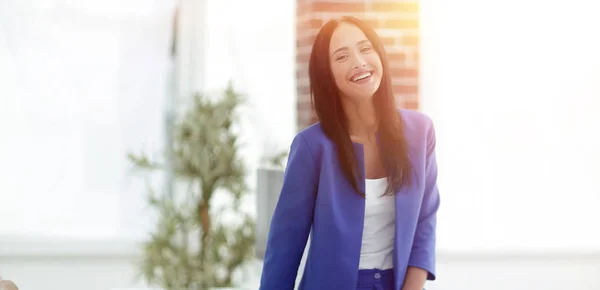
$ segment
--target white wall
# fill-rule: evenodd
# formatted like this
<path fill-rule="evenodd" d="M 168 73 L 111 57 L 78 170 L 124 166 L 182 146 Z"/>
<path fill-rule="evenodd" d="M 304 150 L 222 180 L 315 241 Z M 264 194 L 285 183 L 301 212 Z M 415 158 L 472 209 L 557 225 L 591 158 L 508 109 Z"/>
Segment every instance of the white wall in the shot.
<path fill-rule="evenodd" d="M 129 166 L 125 158 L 126 153 L 143 151 L 159 155 L 162 144 L 166 100 L 169 96 L 173 65 L 169 57 L 174 0 L 138 1 L 104 1 L 102 5 L 95 1 L 14 1 L 0 3 L 0 75 L 3 85 L 0 89 L 0 130 L 2 134 L 0 146 L 0 175 L 5 176 L 0 183 L 1 191 L 9 194 L 0 195 L 0 221 L 13 220 L 11 223 L 0 222 L 0 235 L 41 234 L 80 237 L 140 237 L 149 226 L 144 209 L 143 188 L 138 180 L 129 175 Z M 197 28 L 204 31 L 181 30 L 180 39 L 197 42 L 187 54 L 196 53 L 193 58 L 183 58 L 182 67 L 194 70 L 177 69 L 180 82 L 175 84 L 181 94 L 189 94 L 199 89 L 217 93 L 230 79 L 248 99 L 241 119 L 243 151 L 250 173 L 248 180 L 251 189 L 255 187 L 255 170 L 262 155 L 287 149 L 295 131 L 294 48 L 294 1 L 230 1 L 208 1 L 205 5 L 204 20 Z M 255 203 L 251 198 L 247 208 L 252 212 Z M 273 14 L 266 9 L 274 9 L 280 13 Z"/>
<path fill-rule="evenodd" d="M 242 118 L 240 139 L 244 146 L 241 150 L 250 171 L 247 180 L 253 191 L 256 186 L 256 169 L 263 157 L 288 149 L 296 130 L 295 54 L 295 0 L 276 1 L 270 0 L 253 1 L 233 0 L 210 0 L 208 4 L 207 24 L 209 28 L 206 37 L 206 90 L 214 92 L 225 86 L 232 79 L 237 88 L 247 97 L 246 104 L 241 113 Z M 254 212 L 256 202 L 253 194 L 244 205 L 247 211 Z"/>
<path fill-rule="evenodd" d="M 476 290 L 480 289 L 493 290 L 503 290 L 507 289 L 522 290 L 551 290 L 574 289 L 591 290 L 600 289 L 600 255 L 581 252 L 550 253 L 545 251 L 536 253 L 526 252 L 500 253 L 479 252 L 441 252 L 438 256 L 437 270 L 438 274 L 437 280 L 426 284 L 427 290 Z"/>
<path fill-rule="evenodd" d="M 135 286 L 131 260 L 137 256 L 135 243 L 149 228 L 151 219 L 143 198 L 145 193 L 141 181 L 130 175 L 125 153 L 143 151 L 158 154 L 162 145 L 164 115 L 173 72 L 188 81 L 173 84 L 182 94 L 202 87 L 213 92 L 223 88 L 229 79 L 248 97 L 242 117 L 244 155 L 251 174 L 248 179 L 251 188 L 255 188 L 255 169 L 262 154 L 287 148 L 295 132 L 294 1 L 207 1 L 205 14 L 204 39 L 195 38 L 198 50 L 194 60 L 186 63 L 194 70 L 174 70 L 169 58 L 172 17 L 175 0 L 85 1 L 13 0 L 0 2 L 0 137 L 0 273 L 4 278 L 15 280 L 22 289 L 47 289 L 47 281 L 52 285 L 60 284 L 64 290 L 126 288 Z M 201 33 L 184 30 L 180 36 L 188 41 Z M 256 208 L 252 195 L 245 206 L 250 212 Z"/>
<path fill-rule="evenodd" d="M 140 188 L 129 178 L 126 152 L 143 150 L 156 153 L 162 144 L 163 109 L 168 83 L 172 1 L 130 1 L 106 1 L 101 5 L 94 1 L 3 1 L 0 5 L 0 60 L 0 76 L 3 84 L 0 88 L 0 130 L 2 134 L 0 145 L 0 192 L 0 235 L 45 235 L 83 237 L 112 237 L 136 233 L 144 223 L 138 220 L 132 224 L 129 218 L 140 212 L 132 207 L 122 208 L 123 202 L 135 205 L 141 197 Z"/>
<path fill-rule="evenodd" d="M 57 289 L 74 290 L 78 289 L 105 290 L 120 288 L 141 287 L 145 286 L 133 279 L 137 274 L 134 265 L 136 261 L 137 248 L 135 242 L 120 240 L 88 240 L 78 241 L 71 239 L 49 238 L 38 237 L 34 239 L 21 237 L 9 238 L 4 237 L 0 242 L 0 274 L 5 279 L 13 280 L 20 289 Z"/>
<path fill-rule="evenodd" d="M 139 260 L 140 249 L 135 240 L 121 239 L 81 239 L 46 237 L 16 237 L 10 238 L 4 237 L 0 242 L 0 276 L 5 279 L 13 280 L 20 289 L 103 290 L 152 290 L 147 285 L 137 278 L 139 273 L 136 264 Z M 259 267 L 250 267 L 240 272 L 233 278 L 248 281 L 237 290 L 256 290 Z M 229 290 L 224 288 L 218 290 Z"/>
<path fill-rule="evenodd" d="M 429 284 L 429 290 L 476 289 L 600 289 L 600 231 L 596 230 L 600 215 L 596 208 L 600 200 L 600 134 L 600 117 L 597 113 L 600 102 L 600 39 L 596 36 L 600 21 L 596 13 L 600 7 L 596 2 L 581 0 L 565 2 L 553 1 L 426 1 L 421 1 L 421 84 L 422 110 L 432 117 L 436 125 L 438 142 L 439 184 L 442 199 L 438 227 L 438 281 Z"/>
<path fill-rule="evenodd" d="M 551 1 L 503 1 L 497 2 L 460 0 L 456 1 L 422 1 L 422 76 L 421 81 L 423 110 L 432 116 L 436 124 L 438 140 L 439 184 L 443 200 L 439 218 L 439 245 L 441 250 L 475 250 L 506 251 L 534 249 L 551 251 L 558 250 L 600 251 L 600 231 L 596 230 L 600 215 L 597 209 L 600 199 L 600 117 L 597 111 L 600 106 L 600 38 L 596 37 L 600 21 L 597 16 L 600 6 L 594 1 L 581 0 L 565 2 Z"/>

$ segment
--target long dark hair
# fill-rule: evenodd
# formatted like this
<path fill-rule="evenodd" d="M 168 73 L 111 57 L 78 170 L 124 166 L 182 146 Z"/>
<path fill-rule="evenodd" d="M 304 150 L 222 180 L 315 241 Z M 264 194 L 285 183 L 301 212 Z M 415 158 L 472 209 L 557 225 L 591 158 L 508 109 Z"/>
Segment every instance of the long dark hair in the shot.
<path fill-rule="evenodd" d="M 333 141 L 337 148 L 339 161 L 345 176 L 360 196 L 366 196 L 358 187 L 358 181 L 359 176 L 356 157 L 348 129 L 348 122 L 341 103 L 340 94 L 334 80 L 331 69 L 329 52 L 331 36 L 341 22 L 352 24 L 361 29 L 371 43 L 381 59 L 383 71 L 381 83 L 373 98 L 373 102 L 378 120 L 379 144 L 381 160 L 387 175 L 388 185 L 385 191 L 385 195 L 392 195 L 404 185 L 409 185 L 412 168 L 408 155 L 408 145 L 404 135 L 404 130 L 399 111 L 396 109 L 386 53 L 383 45 L 376 31 L 355 17 L 343 17 L 339 19 L 330 20 L 321 28 L 316 37 L 309 60 L 309 75 L 312 106 L 315 111 L 321 127 L 326 135 Z"/>

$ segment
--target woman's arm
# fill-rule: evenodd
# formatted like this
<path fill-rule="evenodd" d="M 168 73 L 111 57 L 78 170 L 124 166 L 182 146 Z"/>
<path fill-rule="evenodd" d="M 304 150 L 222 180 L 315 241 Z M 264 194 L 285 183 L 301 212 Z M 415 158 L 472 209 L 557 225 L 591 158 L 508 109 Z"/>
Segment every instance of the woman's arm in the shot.
<path fill-rule="evenodd" d="M 436 142 L 435 131 L 432 120 L 427 117 L 427 141 L 426 158 L 425 181 L 425 189 L 411 254 L 409 261 L 409 273 L 407 273 L 407 279 L 414 280 L 422 279 L 422 273 L 419 269 L 426 271 L 425 278 L 429 280 L 435 280 L 435 255 L 436 233 L 436 219 L 437 213 L 440 203 L 440 199 L 437 184 L 437 166 L 435 150 Z M 406 290 L 411 289 L 423 289 L 421 283 L 420 288 L 405 288 Z M 422 283 L 426 282 L 423 279 Z"/>
<path fill-rule="evenodd" d="M 271 221 L 262 273 L 260 290 L 290 290 L 294 289 L 298 269 L 311 227 L 319 175 L 316 164 L 305 140 L 301 135 L 297 135 L 292 142 L 286 168 L 281 192 Z"/>

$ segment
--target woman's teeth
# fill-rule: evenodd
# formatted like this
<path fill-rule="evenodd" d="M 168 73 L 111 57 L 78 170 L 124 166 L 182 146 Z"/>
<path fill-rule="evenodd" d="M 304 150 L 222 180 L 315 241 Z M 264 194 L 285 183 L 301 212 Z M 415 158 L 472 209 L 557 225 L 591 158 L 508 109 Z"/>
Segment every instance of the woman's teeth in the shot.
<path fill-rule="evenodd" d="M 356 82 L 357 81 L 364 79 L 371 76 L 371 73 L 367 72 L 367 73 L 362 74 L 353 78 L 352 81 Z"/>

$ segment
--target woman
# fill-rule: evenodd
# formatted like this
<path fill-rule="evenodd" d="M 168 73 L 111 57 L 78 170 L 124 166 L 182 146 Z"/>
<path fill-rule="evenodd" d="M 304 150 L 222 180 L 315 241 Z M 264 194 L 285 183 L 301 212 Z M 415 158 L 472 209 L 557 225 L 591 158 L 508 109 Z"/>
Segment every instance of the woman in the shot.
<path fill-rule="evenodd" d="M 436 183 L 435 136 L 431 120 L 422 113 L 395 108 L 391 79 L 383 46 L 375 31 L 359 20 L 349 16 L 326 23 L 316 37 L 309 63 L 309 73 L 313 106 L 320 121 L 297 134 L 292 143 L 282 188 L 272 219 L 265 256 L 260 290 L 280 290 L 293 289 L 300 261 L 311 229 L 312 233 L 304 274 L 299 285 L 300 290 L 330 290 L 369 289 L 422 290 L 426 279 L 435 280 L 435 243 L 436 215 L 440 201 Z"/>

